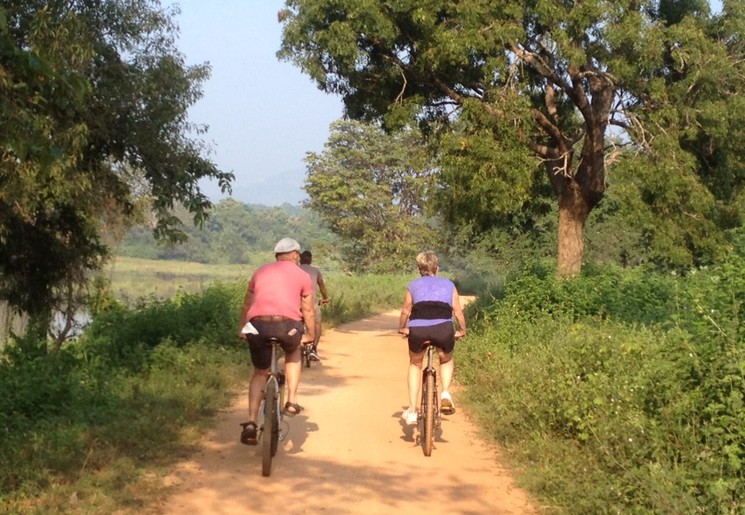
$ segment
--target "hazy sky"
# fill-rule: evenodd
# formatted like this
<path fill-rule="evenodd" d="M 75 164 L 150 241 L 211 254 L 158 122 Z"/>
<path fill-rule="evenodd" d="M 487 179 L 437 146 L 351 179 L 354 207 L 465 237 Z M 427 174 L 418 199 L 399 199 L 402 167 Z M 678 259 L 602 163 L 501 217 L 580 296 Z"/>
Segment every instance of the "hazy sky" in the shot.
<path fill-rule="evenodd" d="M 163 5 L 179 4 L 182 13 L 176 18 L 180 28 L 179 49 L 185 54 L 188 64 L 198 64 L 208 61 L 212 68 L 211 78 L 203 84 L 204 97 L 190 110 L 190 121 L 209 125 L 209 131 L 204 140 L 213 146 L 211 158 L 221 170 L 234 172 L 233 197 L 243 202 L 262 204 L 266 198 L 267 179 L 279 189 L 278 196 L 285 191 L 289 200 L 298 198 L 305 169 L 304 157 L 308 151 L 321 152 L 327 139 L 329 124 L 342 116 L 342 103 L 339 97 L 322 93 L 308 77 L 292 64 L 275 58 L 281 39 L 281 26 L 277 20 L 277 13 L 284 5 L 283 0 L 223 0 L 212 2 L 201 0 L 162 1 Z M 221 198 L 216 183 L 201 183 L 203 190 L 214 202 Z M 286 191 L 288 184 L 278 177 L 289 175 L 297 177 L 295 191 Z M 263 188 L 253 187 L 263 181 Z"/>

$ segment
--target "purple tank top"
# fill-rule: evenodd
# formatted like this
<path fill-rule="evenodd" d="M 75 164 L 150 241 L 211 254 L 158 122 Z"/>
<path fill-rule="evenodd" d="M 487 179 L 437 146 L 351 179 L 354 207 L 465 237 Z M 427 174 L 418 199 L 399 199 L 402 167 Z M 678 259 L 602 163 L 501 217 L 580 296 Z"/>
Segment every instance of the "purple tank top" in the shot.
<path fill-rule="evenodd" d="M 453 291 L 455 287 L 453 283 L 448 279 L 435 276 L 422 276 L 409 283 L 408 289 L 411 294 L 414 304 L 425 301 L 437 301 L 445 303 L 450 306 L 452 306 Z M 408 327 L 419 327 L 435 325 L 440 323 L 452 321 L 452 317 L 448 318 L 434 319 L 410 319 L 408 323 Z"/>

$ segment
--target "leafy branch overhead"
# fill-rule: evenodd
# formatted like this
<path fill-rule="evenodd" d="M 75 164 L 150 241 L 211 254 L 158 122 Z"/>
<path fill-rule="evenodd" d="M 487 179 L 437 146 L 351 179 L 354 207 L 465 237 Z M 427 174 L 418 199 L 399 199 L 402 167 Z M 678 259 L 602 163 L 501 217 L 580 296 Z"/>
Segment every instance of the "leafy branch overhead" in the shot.
<path fill-rule="evenodd" d="M 188 66 L 174 44 L 177 30 L 172 18 L 178 11 L 163 8 L 157 0 L 108 0 L 93 3 L 83 0 L 5 1 L 0 9 L 0 51 L 3 57 L 0 79 L 2 122 L 0 156 L 0 296 L 20 310 L 45 318 L 58 290 L 85 284 L 86 271 L 97 267 L 108 252 L 100 237 L 103 224 L 127 223 L 137 199 L 131 177 L 140 177 L 148 192 L 149 208 L 157 215 L 156 235 L 168 238 L 179 238 L 181 221 L 170 215 L 175 204 L 185 204 L 197 224 L 203 222 L 211 204 L 198 185 L 199 179 L 216 179 L 224 191 L 229 189 L 233 174 L 221 171 L 205 157 L 204 144 L 194 137 L 206 129 L 187 122 L 187 109 L 201 97 L 200 84 L 209 76 L 209 65 Z"/>
<path fill-rule="evenodd" d="M 452 187 L 452 195 L 441 198 L 441 209 L 451 223 L 470 223 L 474 201 L 497 213 L 525 209 L 547 180 L 558 207 L 558 267 L 560 275 L 578 274 L 584 257 L 584 227 L 590 214 L 603 199 L 607 188 L 617 182 L 640 197 L 654 196 L 633 207 L 638 219 L 666 217 L 670 224 L 665 233 L 645 226 L 644 237 L 662 263 L 689 265 L 712 259 L 723 243 L 708 235 L 742 222 L 732 217 L 733 205 L 743 190 L 739 147 L 735 149 L 723 129 L 743 117 L 729 110 L 742 88 L 743 49 L 740 41 L 745 13 L 734 3 L 725 2 L 723 14 L 714 16 L 705 1 L 507 1 L 393 0 L 330 2 L 318 0 L 289 0 L 280 15 L 285 31 L 279 57 L 293 61 L 325 91 L 343 96 L 347 115 L 354 119 L 383 121 L 390 130 L 418 122 L 441 138 L 443 176 Z M 687 221 L 690 214 L 702 222 L 694 228 Z M 610 170 L 619 170 L 619 179 L 609 176 Z M 491 197 L 487 202 L 468 191 Z M 727 184 L 710 180 L 712 173 Z"/>

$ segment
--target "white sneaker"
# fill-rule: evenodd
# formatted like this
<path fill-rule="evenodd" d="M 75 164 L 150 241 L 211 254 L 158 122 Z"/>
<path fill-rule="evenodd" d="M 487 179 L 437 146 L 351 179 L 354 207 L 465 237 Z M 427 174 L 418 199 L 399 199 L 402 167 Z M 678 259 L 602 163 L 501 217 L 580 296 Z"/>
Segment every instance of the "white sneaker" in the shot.
<path fill-rule="evenodd" d="M 410 426 L 416 425 L 418 421 L 418 416 L 416 411 L 408 409 L 403 412 L 401 416 L 405 423 Z"/>
<path fill-rule="evenodd" d="M 440 401 L 442 413 L 446 415 L 455 414 L 455 407 L 451 396 L 449 392 L 443 391 L 441 395 L 441 401 Z"/>

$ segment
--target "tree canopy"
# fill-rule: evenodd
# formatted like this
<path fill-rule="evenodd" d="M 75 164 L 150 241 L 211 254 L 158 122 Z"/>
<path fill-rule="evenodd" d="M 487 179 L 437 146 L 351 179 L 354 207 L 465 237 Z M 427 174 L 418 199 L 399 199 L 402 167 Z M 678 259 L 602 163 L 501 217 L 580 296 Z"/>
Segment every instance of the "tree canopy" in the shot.
<path fill-rule="evenodd" d="M 189 240 L 176 244 L 154 240 L 151 226 L 143 222 L 132 227 L 117 245 L 117 254 L 132 257 L 186 261 L 215 264 L 257 264 L 250 260 L 262 252 L 270 256 L 277 241 L 283 237 L 292 236 L 306 249 L 313 251 L 317 262 L 329 260 L 336 257 L 337 239 L 323 223 L 319 214 L 309 209 L 288 204 L 278 207 L 244 204 L 228 197 L 214 206 L 208 219 L 202 227 L 183 227 Z M 180 215 L 183 208 L 178 208 L 175 214 Z"/>
<path fill-rule="evenodd" d="M 352 121 L 338 121 L 331 125 L 330 137 L 321 154 L 309 153 L 306 159 L 307 173 L 305 189 L 309 196 L 307 206 L 320 214 L 324 221 L 342 240 L 344 259 L 352 269 L 388 272 L 410 266 L 415 253 L 439 245 L 438 233 L 429 224 L 422 210 L 434 173 L 433 162 L 419 135 L 411 130 L 387 136 L 378 126 Z"/>
<path fill-rule="evenodd" d="M 0 121 L 0 297 L 26 313 L 46 317 L 57 292 L 84 283 L 86 271 L 97 267 L 107 250 L 100 237 L 103 223 L 127 219 L 133 212 L 136 191 L 132 182 L 133 170 L 144 182 L 157 221 L 155 232 L 159 237 L 178 238 L 180 221 L 171 215 L 174 204 L 184 204 L 197 223 L 203 222 L 212 204 L 197 186 L 200 179 L 216 179 L 224 190 L 228 189 L 233 174 L 221 171 L 204 156 L 207 150 L 198 138 L 206 128 L 189 123 L 186 110 L 201 97 L 200 84 L 209 76 L 209 65 L 187 66 L 175 43 L 177 29 L 172 18 L 177 11 L 162 8 L 158 0 L 9 0 L 0 7 Z"/>
<path fill-rule="evenodd" d="M 314 79 L 322 91 L 342 95 L 348 117 L 382 121 L 390 129 L 418 122 L 440 138 L 442 179 L 447 189 L 439 196 L 441 210 L 451 223 L 492 225 L 502 216 L 544 205 L 534 200 L 549 184 L 558 208 L 558 270 L 561 275 L 578 274 L 584 257 L 584 228 L 588 217 L 616 181 L 626 191 L 626 206 L 633 211 L 626 220 L 638 222 L 646 245 L 656 249 L 659 261 L 682 266 L 706 262 L 722 249 L 722 230 L 743 224 L 737 205 L 743 191 L 742 144 L 726 136 L 742 119 L 741 101 L 745 10 L 740 2 L 725 2 L 722 14 L 713 16 L 707 2 L 695 0 L 591 0 L 580 2 L 556 0 L 495 1 L 409 0 L 288 0 L 279 17 L 285 27 L 279 57 L 291 60 Z"/>

